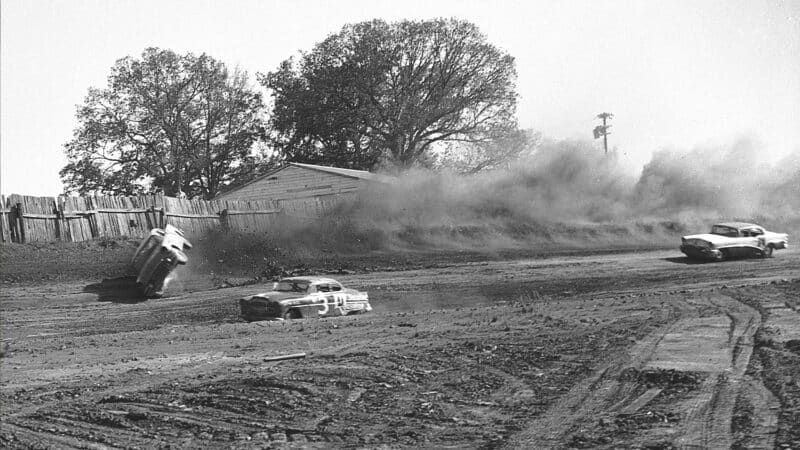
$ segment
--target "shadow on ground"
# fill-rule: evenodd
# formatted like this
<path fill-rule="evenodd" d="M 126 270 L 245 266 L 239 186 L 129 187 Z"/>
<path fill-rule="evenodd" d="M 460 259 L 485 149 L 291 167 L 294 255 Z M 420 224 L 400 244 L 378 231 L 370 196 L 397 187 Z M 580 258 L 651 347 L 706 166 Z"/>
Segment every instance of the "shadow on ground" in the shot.
<path fill-rule="evenodd" d="M 125 303 L 137 303 L 147 300 L 139 290 L 136 284 L 136 278 L 132 276 L 121 277 L 108 279 L 104 279 L 99 283 L 89 284 L 83 288 L 83 292 L 94 293 L 98 295 L 98 301 L 104 302 Z"/>
<path fill-rule="evenodd" d="M 686 257 L 674 257 L 662 258 L 662 260 L 674 263 L 689 265 L 702 264 L 725 264 L 726 262 L 737 261 L 741 261 L 745 263 L 758 263 L 764 260 L 766 258 L 758 257 L 739 256 L 733 257 L 730 256 L 721 261 L 710 261 L 693 259 Z"/>
<path fill-rule="evenodd" d="M 711 261 L 705 261 L 689 258 L 684 256 L 682 257 L 674 257 L 662 258 L 662 260 L 674 263 L 689 265 L 702 264 L 707 264 Z"/>

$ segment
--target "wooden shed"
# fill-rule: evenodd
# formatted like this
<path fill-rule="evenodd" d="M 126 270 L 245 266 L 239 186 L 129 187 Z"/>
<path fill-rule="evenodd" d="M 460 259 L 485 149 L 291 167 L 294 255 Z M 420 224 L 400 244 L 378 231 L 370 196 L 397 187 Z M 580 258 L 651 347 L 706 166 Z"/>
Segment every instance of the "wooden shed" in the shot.
<path fill-rule="evenodd" d="M 289 163 L 230 191 L 217 195 L 216 200 L 239 201 L 272 201 L 274 205 L 288 215 L 310 218 L 318 217 L 326 210 L 334 206 L 343 199 L 353 196 L 360 189 L 371 182 L 388 182 L 388 177 L 366 171 L 298 163 Z"/>

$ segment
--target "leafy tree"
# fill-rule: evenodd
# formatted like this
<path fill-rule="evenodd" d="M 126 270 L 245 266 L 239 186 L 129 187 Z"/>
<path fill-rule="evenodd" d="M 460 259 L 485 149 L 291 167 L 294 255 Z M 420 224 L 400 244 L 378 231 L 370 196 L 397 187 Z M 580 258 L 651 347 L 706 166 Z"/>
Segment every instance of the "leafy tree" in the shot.
<path fill-rule="evenodd" d="M 60 171 L 67 192 L 129 194 L 162 190 L 169 195 L 183 194 L 213 198 L 220 188 L 254 171 L 263 156 L 252 151 L 255 142 L 264 135 L 263 102 L 260 94 L 249 87 L 247 74 L 238 70 L 229 72 L 224 64 L 206 55 L 179 55 L 169 50 L 147 48 L 140 59 L 129 57 L 118 60 L 112 69 L 105 89 L 90 88 L 83 105 L 78 106 L 77 117 L 79 123 L 72 140 L 64 145 L 69 163 Z"/>
<path fill-rule="evenodd" d="M 439 19 L 426 21 L 404 21 L 390 24 L 380 20 L 348 25 L 296 60 L 285 60 L 276 71 L 260 77 L 261 83 L 270 90 L 274 100 L 274 109 L 271 121 L 275 146 L 284 152 L 290 160 L 368 169 L 383 161 L 401 167 L 427 163 L 430 159 L 427 153 L 438 144 L 449 142 L 486 143 L 515 132 L 516 78 L 514 59 L 489 43 L 474 24 L 453 19 Z"/>
<path fill-rule="evenodd" d="M 500 168 L 521 157 L 532 154 L 541 143 L 542 139 L 541 134 L 532 130 L 515 130 L 509 132 L 505 132 L 488 142 L 468 143 L 457 142 L 449 144 L 441 151 L 432 156 L 431 166 L 441 168 L 446 167 L 460 173 L 476 173 L 480 171 Z"/>

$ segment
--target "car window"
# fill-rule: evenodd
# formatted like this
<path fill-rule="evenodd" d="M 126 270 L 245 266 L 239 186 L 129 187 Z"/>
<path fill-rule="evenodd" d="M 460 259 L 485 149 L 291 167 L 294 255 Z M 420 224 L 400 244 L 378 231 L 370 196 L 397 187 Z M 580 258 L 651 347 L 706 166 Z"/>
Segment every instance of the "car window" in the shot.
<path fill-rule="evenodd" d="M 712 227 L 711 234 L 713 234 L 730 237 L 736 237 L 739 235 L 737 229 L 724 226 L 716 225 Z"/>
<path fill-rule="evenodd" d="M 334 291 L 340 291 L 342 290 L 342 286 L 341 285 L 337 283 L 333 283 L 332 285 L 331 283 L 331 290 Z"/>
<path fill-rule="evenodd" d="M 298 292 L 302 293 L 307 292 L 309 288 L 309 284 L 304 282 L 292 281 L 279 281 L 275 289 L 275 290 L 281 292 Z"/>
<path fill-rule="evenodd" d="M 746 237 L 755 237 L 764 234 L 764 230 L 757 228 L 749 228 L 751 229 L 746 229 L 742 230 L 742 235 Z"/>
<path fill-rule="evenodd" d="M 327 284 L 320 284 L 318 285 L 317 286 L 317 292 L 329 292 L 330 290 L 330 286 Z"/>

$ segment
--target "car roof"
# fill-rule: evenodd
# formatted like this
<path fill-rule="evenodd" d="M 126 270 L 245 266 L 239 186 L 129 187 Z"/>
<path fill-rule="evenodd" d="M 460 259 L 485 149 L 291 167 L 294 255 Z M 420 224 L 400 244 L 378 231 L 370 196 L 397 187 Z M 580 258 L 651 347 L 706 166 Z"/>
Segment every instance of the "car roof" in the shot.
<path fill-rule="evenodd" d="M 306 277 L 290 277 L 281 279 L 281 281 L 290 281 L 305 282 L 310 284 L 327 283 L 337 283 L 339 282 L 331 278 L 323 277 L 310 276 Z"/>
<path fill-rule="evenodd" d="M 761 226 L 755 224 L 742 222 L 723 222 L 725 223 L 720 223 L 713 225 L 716 226 L 722 226 L 739 229 L 755 227 L 759 227 Z"/>

